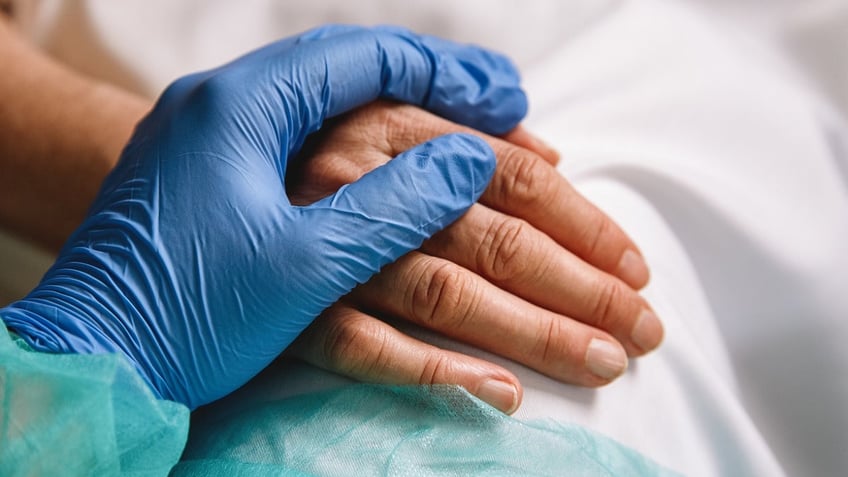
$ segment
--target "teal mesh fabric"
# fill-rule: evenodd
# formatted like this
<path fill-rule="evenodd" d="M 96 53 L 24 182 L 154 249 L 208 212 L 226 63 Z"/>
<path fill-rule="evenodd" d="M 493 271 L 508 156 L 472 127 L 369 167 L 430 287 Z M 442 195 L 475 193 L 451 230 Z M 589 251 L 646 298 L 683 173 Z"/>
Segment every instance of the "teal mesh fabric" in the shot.
<path fill-rule="evenodd" d="M 0 476 L 163 476 L 178 461 L 186 439 L 189 416 L 188 409 L 180 404 L 156 399 L 126 360 L 116 355 L 45 354 L 31 351 L 22 340 L 12 340 L 4 325 L 0 324 L 0 457 Z"/>
<path fill-rule="evenodd" d="M 245 406 L 213 406 L 196 412 L 193 417 L 189 440 L 182 460 L 173 471 L 172 476 L 457 476 L 482 475 L 509 476 L 653 476 L 674 475 L 626 447 L 579 427 L 545 422 L 522 422 L 504 415 L 457 387 L 392 387 L 365 385 L 351 385 L 344 388 Z"/>
<path fill-rule="evenodd" d="M 174 476 L 256 476 L 293 477 L 316 476 L 458 476 L 481 475 L 512 476 L 660 476 L 672 474 L 622 445 L 581 428 L 549 422 L 522 422 L 505 416 L 457 387 L 395 387 L 352 385 L 343 388 L 284 399 L 240 405 L 227 401 L 199 410 L 192 418 L 191 434 L 181 462 L 170 473 Z M 121 475 L 134 476 L 166 475 L 179 458 L 186 440 L 188 410 L 182 405 L 156 399 L 126 361 L 114 355 L 56 355 L 31 352 L 21 340 L 11 340 L 4 326 L 0 330 L 0 476 L 46 475 L 79 476 Z"/>

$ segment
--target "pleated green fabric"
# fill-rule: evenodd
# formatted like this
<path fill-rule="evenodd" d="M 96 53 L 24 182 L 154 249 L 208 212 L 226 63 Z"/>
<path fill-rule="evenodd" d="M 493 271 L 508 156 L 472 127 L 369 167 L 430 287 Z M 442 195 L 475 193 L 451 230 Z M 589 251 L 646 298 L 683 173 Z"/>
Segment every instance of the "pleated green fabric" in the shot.
<path fill-rule="evenodd" d="M 147 386 L 125 359 L 116 355 L 49 354 L 30 351 L 23 340 L 12 338 L 4 326 L 0 326 L 0 464 L 0 476 L 165 476 L 179 459 L 187 436 L 189 420 L 189 410 L 183 405 L 155 398 Z"/>
<path fill-rule="evenodd" d="M 176 476 L 304 476 L 556 476 L 654 476 L 675 475 L 623 445 L 579 427 L 548 422 L 523 422 L 502 414 L 458 387 L 447 386 L 393 387 L 361 384 L 264 403 L 252 407 L 232 406 L 231 410 L 216 407 L 208 412 L 197 412 L 193 418 L 189 441 L 182 461 L 172 473 Z"/>
<path fill-rule="evenodd" d="M 125 358 L 114 355 L 63 355 L 34 352 L 0 326 L 0 476 L 54 475 L 59 476 L 167 476 L 265 476 L 284 477 L 325 476 L 659 476 L 674 475 L 631 449 L 581 427 L 550 422 L 524 422 L 508 417 L 455 386 L 394 387 L 359 384 L 272 401 L 202 408 L 191 417 L 191 428 L 188 434 L 189 413 L 185 406 L 155 398 Z"/>

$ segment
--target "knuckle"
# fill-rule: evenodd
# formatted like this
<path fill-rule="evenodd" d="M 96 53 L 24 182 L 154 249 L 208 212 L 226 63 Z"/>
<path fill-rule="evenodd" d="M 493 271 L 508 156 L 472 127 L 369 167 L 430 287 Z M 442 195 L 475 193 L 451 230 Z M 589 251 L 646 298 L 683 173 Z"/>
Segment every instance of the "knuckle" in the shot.
<path fill-rule="evenodd" d="M 528 264 L 523 258 L 530 252 L 528 248 L 533 246 L 533 241 L 529 239 L 529 224 L 523 220 L 509 217 L 503 217 L 492 221 L 487 230 L 478 250 L 477 256 L 478 266 L 488 274 L 494 281 L 506 281 L 524 275 Z"/>
<path fill-rule="evenodd" d="M 213 118 L 232 118 L 236 113 L 235 103 L 241 106 L 242 102 L 234 102 L 235 98 L 244 99 L 244 82 L 238 78 L 241 72 L 227 72 L 186 79 L 182 82 L 175 83 L 171 86 L 172 92 L 167 93 L 175 99 L 182 114 L 187 115 L 191 122 L 203 124 Z"/>
<path fill-rule="evenodd" d="M 368 374 L 381 366 L 385 354 L 386 338 L 384 331 L 378 322 L 362 317 L 346 316 L 330 321 L 324 335 L 325 336 L 321 352 L 322 360 L 332 369 L 362 375 Z"/>
<path fill-rule="evenodd" d="M 205 103 L 215 103 L 232 95 L 234 91 L 241 90 L 242 87 L 236 79 L 230 74 L 215 74 L 207 77 L 195 84 L 191 94 L 196 98 L 202 99 Z"/>
<path fill-rule="evenodd" d="M 617 311 L 621 309 L 621 304 L 624 300 L 625 292 L 621 285 L 616 280 L 608 279 L 602 279 L 597 283 L 594 295 L 594 302 L 591 307 L 592 313 L 592 322 L 597 326 L 603 329 L 609 330 L 615 327 L 618 321 Z"/>
<path fill-rule="evenodd" d="M 426 326 L 434 328 L 443 328 L 447 326 L 453 328 L 461 327 L 464 320 L 474 310 L 477 294 L 476 288 L 465 272 L 460 267 L 449 262 L 429 260 L 416 271 L 409 299 L 412 315 Z"/>
<path fill-rule="evenodd" d="M 551 319 L 546 326 L 541 328 L 539 335 L 536 341 L 537 348 L 532 355 L 538 356 L 543 367 L 548 368 L 555 367 L 561 363 L 563 353 L 567 351 L 565 346 L 563 346 L 563 342 L 566 335 L 564 331 L 562 321 L 558 319 Z"/>
<path fill-rule="evenodd" d="M 330 366 L 335 368 L 340 364 L 346 361 L 344 357 L 349 354 L 350 349 L 355 349 L 356 342 L 362 338 L 361 329 L 353 325 L 353 320 L 343 319 L 333 319 L 325 322 L 323 344 L 321 347 L 321 354 L 322 360 Z"/>
<path fill-rule="evenodd" d="M 450 361 L 446 356 L 438 354 L 434 354 L 427 357 L 424 362 L 418 378 L 418 384 L 425 385 L 431 385 L 445 383 L 450 373 L 451 366 Z"/>
<path fill-rule="evenodd" d="M 195 86 L 199 80 L 198 78 L 198 74 L 189 75 L 183 76 L 175 80 L 167 86 L 160 97 L 160 102 L 168 102 L 184 94 Z"/>
<path fill-rule="evenodd" d="M 603 254 L 604 243 L 606 242 L 605 238 L 613 232 L 612 224 L 607 218 L 600 214 L 592 215 L 592 217 L 584 227 L 581 242 L 585 247 L 585 257 L 589 258 L 598 256 Z"/>
<path fill-rule="evenodd" d="M 515 148 L 509 148 L 502 160 L 502 169 L 499 194 L 502 200 L 523 207 L 536 207 L 544 205 L 546 200 L 553 196 L 551 192 L 552 182 L 549 175 L 549 170 L 541 166 L 540 159 L 530 152 Z"/>

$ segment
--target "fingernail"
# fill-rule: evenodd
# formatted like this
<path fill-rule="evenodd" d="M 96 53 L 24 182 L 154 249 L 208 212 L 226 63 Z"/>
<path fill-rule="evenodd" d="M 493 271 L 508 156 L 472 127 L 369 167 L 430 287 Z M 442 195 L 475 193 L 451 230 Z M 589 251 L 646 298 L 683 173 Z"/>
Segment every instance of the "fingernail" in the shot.
<path fill-rule="evenodd" d="M 602 339 L 593 338 L 589 345 L 586 355 L 586 365 L 591 372 L 600 378 L 610 380 L 619 376 L 627 369 L 628 361 L 625 353 L 622 348 Z"/>
<path fill-rule="evenodd" d="M 649 351 L 654 349 L 661 343 L 663 336 L 663 328 L 661 322 L 654 313 L 647 309 L 644 309 L 638 319 L 631 332 L 631 341 L 644 351 Z"/>
<path fill-rule="evenodd" d="M 518 393 L 517 389 L 514 385 L 494 379 L 490 379 L 482 383 L 478 389 L 477 397 L 507 414 L 511 414 L 516 410 L 518 402 Z"/>
<path fill-rule="evenodd" d="M 616 275 L 629 285 L 635 287 L 641 287 L 645 285 L 649 278 L 649 270 L 643 258 L 637 253 L 631 249 L 627 249 L 622 256 L 617 266 Z"/>

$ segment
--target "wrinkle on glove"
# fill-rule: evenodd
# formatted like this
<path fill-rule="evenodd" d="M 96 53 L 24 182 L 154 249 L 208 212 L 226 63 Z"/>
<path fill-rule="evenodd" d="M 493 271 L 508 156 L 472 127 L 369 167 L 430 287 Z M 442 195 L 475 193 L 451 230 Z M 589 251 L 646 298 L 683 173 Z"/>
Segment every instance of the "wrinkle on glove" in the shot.
<path fill-rule="evenodd" d="M 358 384 L 334 390 L 302 395 L 253 406 L 214 406 L 199 410 L 193 417 L 190 437 L 182 460 L 172 472 L 173 477 L 196 476 L 458 476 L 481 475 L 518 476 L 653 476 L 676 475 L 620 444 L 577 426 L 559 424 L 552 421 L 521 422 L 503 414 L 456 386 L 385 386 Z"/>
<path fill-rule="evenodd" d="M 322 311 L 379 270 L 457 219 L 479 198 L 495 171 L 494 151 L 480 138 L 462 134 L 445 135 L 414 147 L 324 199 L 306 206 L 292 206 L 284 183 L 289 164 L 302 159 L 298 153 L 306 137 L 319 130 L 325 120 L 381 98 L 416 104 L 490 133 L 513 129 L 528 109 L 517 72 L 505 57 L 476 47 L 459 45 L 397 28 L 329 26 L 273 43 L 215 69 L 180 78 L 166 89 L 149 115 L 139 123 L 121 158 L 106 180 L 85 221 L 69 238 L 55 264 L 32 293 L 0 311 L 3 321 L 35 350 L 58 353 L 123 353 L 158 396 L 194 407 L 214 401 L 240 387 L 276 358 Z"/>
<path fill-rule="evenodd" d="M 49 354 L 30 351 L 22 339 L 11 339 L 5 327 L 0 326 L 0 447 L 0 475 L 5 477 L 28 476 L 165 476 L 179 458 L 187 436 L 189 416 L 188 408 L 178 403 L 156 399 L 141 378 L 125 359 L 118 355 Z"/>

